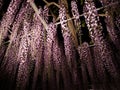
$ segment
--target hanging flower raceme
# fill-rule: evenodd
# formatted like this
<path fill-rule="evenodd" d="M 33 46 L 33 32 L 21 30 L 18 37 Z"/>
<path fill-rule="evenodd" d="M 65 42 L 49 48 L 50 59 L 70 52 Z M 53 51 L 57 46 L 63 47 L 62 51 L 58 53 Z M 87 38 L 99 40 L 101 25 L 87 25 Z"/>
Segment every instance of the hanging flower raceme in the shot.
<path fill-rule="evenodd" d="M 79 39 L 80 45 L 82 43 L 81 38 L 82 33 L 81 28 L 81 22 L 79 16 L 80 16 L 77 4 L 75 0 L 72 0 L 71 3 L 71 8 L 72 14 L 74 18 L 74 22 L 77 32 Z"/>
<path fill-rule="evenodd" d="M 6 51 L 4 60 L 3 64 L 4 66 L 4 63 L 8 62 L 6 63 L 8 64 L 7 67 L 8 72 L 11 72 L 13 67 L 18 61 L 16 60 L 17 58 L 18 51 L 20 43 L 19 41 L 21 37 L 20 35 L 21 34 L 17 32 L 20 32 L 23 28 L 22 27 L 21 20 L 22 22 L 22 18 L 19 17 L 21 17 L 23 13 L 24 12 L 20 12 L 18 15 L 19 19 L 20 18 L 18 21 L 17 17 L 15 20 L 16 20 L 13 25 L 12 31 L 11 32 L 13 33 L 11 33 L 8 47 Z"/>
<path fill-rule="evenodd" d="M 53 60 L 54 68 L 57 69 L 59 68 L 56 68 L 60 66 L 61 53 L 59 52 L 61 52 L 60 49 L 59 44 L 58 46 L 58 42 L 57 38 L 58 40 L 57 33 L 57 27 L 54 23 L 50 23 L 50 27 L 49 25 L 50 29 L 47 30 L 47 42 L 49 42 L 48 45 L 49 46 L 50 41 L 52 44 L 52 48 L 54 48 L 52 51 L 53 55 L 52 59 L 53 57 Z"/>
<path fill-rule="evenodd" d="M 6 13 L 5 14 L 2 19 L 0 26 L 0 46 L 2 44 L 2 40 L 3 42 L 5 38 L 6 40 L 8 33 L 9 29 L 11 29 L 11 27 L 14 21 L 16 15 L 19 9 L 20 3 L 21 5 L 22 0 L 12 0 L 10 3 Z"/>
<path fill-rule="evenodd" d="M 110 37 L 110 38 L 116 47 L 119 51 L 120 53 L 120 34 L 119 36 L 120 30 L 119 32 L 120 26 L 119 27 L 120 22 L 120 18 L 119 14 L 117 15 L 118 14 L 114 15 L 113 14 L 112 16 L 111 11 L 115 13 L 117 13 L 119 12 L 114 10 L 118 8 L 116 8 L 118 4 L 117 2 L 116 6 L 114 6 L 110 8 L 105 8 L 105 13 L 107 13 L 107 17 L 106 15 L 105 20 L 107 30 Z M 103 2 L 103 6 L 106 6 L 107 5 L 115 2 L 115 0 L 110 0 L 106 1 L 104 0 L 100 0 Z M 117 27 L 116 29 L 115 27 L 115 23 Z M 114 23 L 113 21 L 114 19 Z"/>
<path fill-rule="evenodd" d="M 48 23 L 49 17 L 49 9 L 45 4 L 43 12 L 44 18 L 44 19 L 46 22 L 47 23 Z"/>
<path fill-rule="evenodd" d="M 89 44 L 86 42 L 84 42 L 79 48 L 78 46 L 78 50 L 80 57 L 81 63 L 84 64 L 88 71 L 88 74 L 90 78 L 91 82 L 90 83 L 93 89 L 98 89 L 96 82 L 98 82 L 96 76 L 95 68 L 94 65 L 93 60 L 90 49 Z M 83 77 L 85 77 L 84 75 Z M 87 83 L 89 83 L 88 81 Z M 85 84 L 84 86 L 86 86 Z M 86 72 L 87 72 L 87 71 L 86 70 Z M 87 76 L 86 77 L 87 79 Z"/>
<path fill-rule="evenodd" d="M 76 85 L 76 88 L 82 88 L 80 84 L 81 84 L 81 83 L 78 78 L 77 68 L 76 59 L 77 61 L 75 49 L 74 45 L 72 41 L 72 36 L 69 29 L 67 24 L 66 9 L 64 5 L 61 5 L 59 12 L 59 15 L 61 24 L 62 32 L 64 40 L 64 46 L 65 52 L 67 63 L 69 67 L 67 68 L 69 68 L 72 75 L 74 85 Z"/>
<path fill-rule="evenodd" d="M 95 33 L 94 33 L 97 28 L 98 28 L 98 24 L 99 20 L 98 16 L 95 5 L 94 4 L 92 1 L 85 1 L 84 10 L 85 15 L 84 13 L 86 23 L 90 33 L 90 35 L 93 41 L 94 41 L 94 38 L 96 41 Z M 99 28 L 100 28 L 100 27 L 99 26 Z"/>
<path fill-rule="evenodd" d="M 60 75 L 62 70 L 61 65 L 64 65 L 62 64 L 63 58 L 62 57 L 64 56 L 62 52 L 61 53 L 61 49 L 59 45 L 58 46 L 58 41 L 56 36 L 53 44 L 54 47 L 53 52 L 53 58 L 54 70 L 56 70 L 56 74 L 55 72 L 56 76 L 56 79 L 57 89 L 61 88 L 60 87 Z"/>
<path fill-rule="evenodd" d="M 61 53 L 60 48 L 58 44 L 58 42 L 59 41 L 55 40 L 53 46 L 54 46 L 53 53 L 53 57 L 55 64 L 56 69 L 59 70 L 60 70 L 61 60 Z"/>
<path fill-rule="evenodd" d="M 111 23 L 112 19 L 112 17 L 109 15 L 105 18 L 107 30 L 110 37 L 110 38 L 118 50 L 120 51 L 120 34 L 119 36 L 120 31 L 118 31 L 116 27 L 115 29 L 112 21 Z M 119 25 L 119 21 L 118 23 L 115 25 Z M 119 19 L 120 18 L 116 19 L 119 20 Z M 117 17 L 116 16 L 116 18 L 117 18 Z M 119 27 L 118 28 L 119 30 Z"/>
<path fill-rule="evenodd" d="M 30 32 L 32 18 L 31 18 L 33 14 L 33 10 L 30 6 L 29 4 L 26 4 L 25 8 L 28 8 L 24 11 L 26 12 L 23 14 L 24 19 L 23 24 L 23 30 L 21 30 L 22 34 L 21 32 L 21 37 L 19 49 L 18 53 L 17 57 L 18 56 L 17 60 L 19 63 L 18 71 L 16 81 L 16 89 L 18 89 L 18 88 L 22 90 L 26 90 L 26 89 L 28 86 L 29 78 L 31 70 L 31 67 L 34 65 L 30 64 L 31 62 L 30 56 L 29 55 L 30 45 L 30 41 L 29 30 Z"/>
<path fill-rule="evenodd" d="M 28 46 L 28 30 L 27 30 L 29 26 L 29 24 L 25 21 L 24 20 L 25 25 L 24 23 L 24 29 L 23 27 L 24 33 L 21 40 L 19 51 L 20 53 L 18 55 L 18 62 L 20 60 L 21 63 L 24 63 L 25 62 L 27 58 Z"/>
<path fill-rule="evenodd" d="M 112 87 L 109 85 L 109 81 L 107 77 L 108 77 L 106 73 L 106 67 L 105 69 L 101 56 L 97 53 L 99 53 L 98 48 L 98 46 L 94 46 L 96 47 L 93 47 L 93 56 L 94 62 L 93 60 L 94 63 L 96 74 L 98 81 L 96 82 L 100 83 L 96 86 L 100 89 L 104 89 L 108 90 Z"/>
<path fill-rule="evenodd" d="M 59 11 L 59 15 L 62 29 L 62 32 L 63 34 L 68 32 L 69 33 L 70 33 L 69 30 L 67 23 L 67 19 L 65 6 L 63 5 L 61 5 L 61 7 Z"/>
<path fill-rule="evenodd" d="M 71 9 L 74 20 L 75 26 L 78 28 L 76 29 L 80 29 L 81 25 L 81 22 L 79 16 L 80 16 L 78 8 L 76 1 L 72 0 L 71 3 Z"/>
<path fill-rule="evenodd" d="M 67 23 L 68 22 L 64 20 L 67 20 L 66 14 L 66 10 L 64 6 L 65 5 L 62 5 L 59 11 L 59 15 L 62 29 L 62 32 L 64 40 L 65 52 L 66 58 L 68 58 L 68 62 L 67 60 L 69 66 L 71 67 L 71 60 L 72 52 L 71 45 L 72 47 L 71 43 L 72 45 L 71 36 Z"/>
<path fill-rule="evenodd" d="M 56 71 L 55 76 L 56 74 L 56 82 L 57 90 L 61 88 L 64 88 L 59 85 L 64 84 L 61 82 L 59 81 L 61 81 L 61 77 L 65 78 L 64 79 L 64 82 L 65 82 L 64 85 L 65 83 L 69 84 L 66 82 L 70 82 L 69 81 L 68 79 L 67 81 L 68 75 L 66 79 L 66 73 L 70 72 L 66 70 L 67 69 L 62 67 L 67 67 L 65 64 L 64 59 L 65 61 L 65 54 L 62 52 L 63 48 L 60 44 L 58 39 L 59 37 L 56 29 L 54 32 L 54 36 L 53 43 L 54 41 L 53 45 L 53 49 L 54 47 L 53 52 L 53 60 L 54 70 Z"/>
<path fill-rule="evenodd" d="M 43 79 L 43 86 L 44 84 L 43 88 L 45 89 L 46 88 L 47 89 L 46 85 L 47 87 L 47 83 L 46 83 L 48 80 L 48 85 L 50 85 L 49 88 L 50 86 L 51 90 L 55 90 L 56 88 L 55 74 L 54 70 L 54 66 L 52 65 L 54 65 L 53 58 L 53 52 L 54 46 L 53 45 L 53 41 L 55 37 L 56 27 L 56 25 L 52 23 L 51 22 L 48 26 L 47 32 L 47 36 L 45 44 L 45 48 L 44 52 L 45 50 L 44 55 L 44 64 Z"/>
<path fill-rule="evenodd" d="M 16 86 L 14 85 L 16 80 L 16 76 L 18 72 L 19 64 L 20 60 L 17 60 L 19 55 L 20 55 L 21 51 L 19 53 L 21 41 L 21 38 L 23 34 L 23 19 L 25 19 L 25 14 L 28 9 L 28 6 L 23 5 L 26 3 L 22 3 L 22 6 L 20 10 L 16 16 L 16 17 L 14 21 L 13 25 L 9 39 L 10 39 L 9 42 L 6 52 L 4 56 L 4 57 L 2 64 L 3 68 L 4 66 L 5 71 L 8 76 L 11 76 L 10 80 L 8 80 L 12 82 L 9 82 L 9 86 L 11 87 L 8 87 L 9 89 L 12 88 L 13 90 L 13 86 Z"/>
<path fill-rule="evenodd" d="M 24 28 L 23 26 L 24 33 L 22 37 L 19 49 L 18 58 L 17 59 L 20 63 L 18 71 L 17 80 L 16 85 L 17 83 L 16 89 L 19 88 L 23 90 L 25 90 L 27 85 L 28 85 L 29 72 L 28 68 L 29 70 L 28 66 L 28 62 L 27 64 L 28 58 L 28 32 L 30 24 L 26 21 L 24 21 Z"/>
<path fill-rule="evenodd" d="M 21 38 L 20 34 L 21 35 L 23 27 L 22 26 L 22 20 L 25 19 L 24 14 L 26 12 L 27 8 L 28 7 L 23 5 L 23 7 L 21 8 L 19 13 L 17 14 L 15 19 L 13 25 L 10 37 L 8 48 L 7 47 L 6 55 L 8 55 L 12 58 L 11 59 L 13 59 L 11 52 L 12 51 L 13 52 L 14 51 L 13 48 L 14 48 L 16 53 L 12 55 L 17 56 L 17 51 L 19 47 L 20 44 L 19 39 Z M 13 60 L 14 63 L 16 60 L 15 58 L 15 61 Z M 12 60 L 10 60 L 10 61 L 11 61 Z"/>
<path fill-rule="evenodd" d="M 117 63 L 116 63 L 114 55 L 111 53 L 113 53 L 111 48 L 110 48 L 109 44 L 104 37 L 102 33 L 102 28 L 99 18 L 96 8 L 93 1 L 90 1 L 86 0 L 85 3 L 84 9 L 84 13 L 87 13 L 83 16 L 85 16 L 86 23 L 88 27 L 90 34 L 91 37 L 95 45 L 97 45 L 98 50 L 97 48 L 98 53 L 101 57 L 102 62 L 107 70 L 111 76 L 112 77 L 116 80 L 114 81 L 117 82 L 117 78 L 119 78 L 119 75 L 117 69 Z"/>
<path fill-rule="evenodd" d="M 36 60 L 35 58 L 37 58 L 37 56 L 36 56 L 38 52 L 39 48 L 42 48 L 44 42 L 44 40 L 43 40 L 44 38 L 43 37 L 45 37 L 43 36 L 43 26 L 42 24 L 35 13 L 34 16 L 33 16 L 34 18 L 33 18 L 33 25 L 31 29 L 31 53 L 32 53 L 32 57 Z M 43 16 L 43 11 L 42 8 L 39 8 L 39 11 L 40 13 L 39 13 L 41 17 Z M 41 42 L 42 44 L 40 45 Z M 42 45 L 42 46 L 41 46 Z"/>
<path fill-rule="evenodd" d="M 42 73 L 43 72 L 41 72 L 43 68 L 42 69 L 43 65 L 43 59 L 44 55 L 43 57 L 44 53 L 43 55 L 44 51 L 44 31 L 42 23 L 41 23 L 36 14 L 37 13 L 34 13 L 33 20 L 33 27 L 32 25 L 30 36 L 31 34 L 31 41 L 30 42 L 31 46 L 30 44 L 31 50 L 32 60 L 34 60 L 35 64 L 34 69 L 33 80 L 32 89 L 35 90 L 36 89 L 36 85 L 38 77 L 39 74 L 41 77 Z M 43 16 L 43 12 L 42 8 L 39 8 L 39 14 L 42 18 Z"/>

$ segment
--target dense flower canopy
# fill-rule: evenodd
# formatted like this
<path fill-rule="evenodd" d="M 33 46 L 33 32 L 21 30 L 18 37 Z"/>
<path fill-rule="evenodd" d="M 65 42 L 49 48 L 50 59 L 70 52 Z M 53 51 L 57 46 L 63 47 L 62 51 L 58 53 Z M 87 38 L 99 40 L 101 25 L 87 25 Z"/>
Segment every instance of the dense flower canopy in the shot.
<path fill-rule="evenodd" d="M 0 0 L 0 90 L 92 90 L 120 90 L 120 54 L 120 4 L 120 0 Z"/>

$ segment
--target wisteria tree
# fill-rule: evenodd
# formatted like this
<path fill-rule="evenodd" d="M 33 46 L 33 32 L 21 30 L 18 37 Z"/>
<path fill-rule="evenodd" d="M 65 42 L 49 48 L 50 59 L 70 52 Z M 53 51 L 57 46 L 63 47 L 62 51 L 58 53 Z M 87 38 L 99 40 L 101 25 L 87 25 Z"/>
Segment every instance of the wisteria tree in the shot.
<path fill-rule="evenodd" d="M 0 90 L 120 90 L 120 29 L 120 0 L 0 0 Z"/>

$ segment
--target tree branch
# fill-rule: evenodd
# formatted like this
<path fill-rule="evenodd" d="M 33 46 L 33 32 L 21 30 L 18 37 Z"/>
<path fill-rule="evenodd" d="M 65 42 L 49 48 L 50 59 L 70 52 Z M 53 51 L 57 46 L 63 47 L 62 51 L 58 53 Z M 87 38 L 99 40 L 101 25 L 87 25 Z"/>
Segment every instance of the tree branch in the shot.
<path fill-rule="evenodd" d="M 39 15 L 39 11 L 37 7 L 33 1 L 32 0 L 28 0 L 28 1 L 34 10 L 38 17 L 41 22 L 46 30 L 47 30 L 48 26 L 44 19 Z"/>
<path fill-rule="evenodd" d="M 47 5 L 48 7 L 52 5 L 54 5 L 58 7 L 59 9 L 60 7 L 57 3 L 53 2 L 50 2 L 50 3 L 45 0 L 43 0 Z"/>

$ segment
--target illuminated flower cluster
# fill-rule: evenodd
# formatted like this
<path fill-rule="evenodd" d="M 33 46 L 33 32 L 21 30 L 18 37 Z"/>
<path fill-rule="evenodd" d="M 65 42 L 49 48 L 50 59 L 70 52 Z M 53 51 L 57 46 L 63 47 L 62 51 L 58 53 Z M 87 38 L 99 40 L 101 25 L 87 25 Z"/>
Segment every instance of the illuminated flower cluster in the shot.
<path fill-rule="evenodd" d="M 96 90 L 110 90 L 114 89 L 119 90 L 120 75 L 119 64 L 120 64 L 119 57 L 119 53 L 114 53 L 115 50 L 119 51 L 116 46 L 120 47 L 118 39 L 120 40 L 116 35 L 117 29 L 119 33 L 120 21 L 117 11 L 112 10 L 111 2 L 116 0 L 97 0 L 99 1 L 91 0 L 79 0 L 81 1 L 73 0 L 61 0 L 50 2 L 43 0 L 44 4 L 42 5 L 41 1 L 33 0 L 0 0 L 0 12 L 1 10 L 0 17 L 1 15 L 0 22 L 0 89 L 11 90 L 46 90 L 87 90 L 91 89 Z M 114 12 L 110 17 L 109 13 L 105 14 L 105 18 L 102 13 L 101 15 L 102 10 L 106 10 L 106 12 Z M 89 39 L 86 36 L 92 37 L 90 42 L 84 42 L 84 40 Z M 103 7 L 96 8 L 95 3 L 100 5 L 100 1 Z M 80 15 L 79 11 L 82 12 L 81 9 L 83 9 L 83 14 Z M 84 34 L 82 38 L 81 37 L 82 30 Z M 100 10 L 100 14 L 98 14 L 98 10 Z M 89 35 L 85 32 L 89 31 Z M 112 50 L 111 47 L 115 47 Z M 109 3 L 111 5 L 106 5 Z M 107 23 L 103 26 L 103 25 L 104 23 Z M 108 36 L 103 36 L 106 34 Z M 113 42 L 118 42 L 116 44 Z"/>
<path fill-rule="evenodd" d="M 52 57 L 53 51 L 52 53 L 53 45 L 54 35 L 55 33 L 53 32 L 56 32 L 56 26 L 52 23 L 50 23 L 47 30 L 47 38 L 45 48 L 45 68 L 46 66 L 48 70 L 48 68 L 51 64 Z"/>
<path fill-rule="evenodd" d="M 36 14 L 34 14 L 33 22 L 34 22 L 32 27 L 31 30 L 31 52 L 34 58 L 35 57 L 36 57 L 37 54 L 41 52 L 38 51 L 43 47 L 44 39 L 44 35 L 43 26 L 41 22 L 39 20 Z M 39 12 L 40 16 L 43 16 L 43 13 L 42 8 L 39 8 L 39 9 L 40 14 Z"/>
<path fill-rule="evenodd" d="M 67 22 L 62 22 L 66 20 L 66 10 L 64 6 L 65 5 L 62 5 L 59 11 L 59 13 L 60 17 L 59 15 L 60 19 L 61 25 L 63 37 L 64 39 L 64 43 L 65 53 L 67 60 L 67 62 L 71 69 L 72 65 L 74 65 L 76 61 L 75 62 L 76 59 L 75 54 L 75 50 L 74 45 L 72 41 L 71 34 L 67 24 Z"/>
<path fill-rule="evenodd" d="M 96 79 L 95 74 L 96 74 L 93 62 L 93 60 L 90 49 L 89 44 L 86 42 L 85 42 L 80 46 L 78 47 L 78 51 L 80 56 L 81 64 L 85 66 L 83 68 L 87 67 L 85 68 L 88 70 L 88 74 L 90 77 L 92 85 L 92 89 L 93 87 L 95 89 L 97 78 Z M 83 74 L 84 75 L 84 72 L 82 72 Z M 87 72 L 86 69 L 85 72 Z M 84 77 L 86 76 L 82 76 Z M 87 76 L 86 77 L 87 79 Z M 87 83 L 88 83 L 88 82 L 87 81 Z"/>
<path fill-rule="evenodd" d="M 108 8 L 105 9 L 105 13 L 109 14 L 105 17 L 105 19 L 106 27 L 111 40 L 112 40 L 112 41 L 118 50 L 120 51 L 120 34 L 119 36 L 120 30 L 119 31 L 120 27 L 120 15 L 118 14 L 117 16 L 117 13 L 114 17 L 114 14 L 112 17 L 111 13 L 112 8 L 114 11 L 115 7 L 118 7 L 116 6 L 120 3 L 116 3 L 118 4 L 114 7 L 111 8 L 111 10 L 107 11 L 109 10 L 107 10 Z M 103 1 L 103 6 L 105 6 L 111 3 L 111 4 L 116 2 L 114 0 L 110 0 L 106 1 L 105 0 L 101 0 L 102 3 Z M 115 23 L 113 24 L 112 20 L 114 20 Z M 114 28 L 115 27 L 117 28 Z"/>
<path fill-rule="evenodd" d="M 19 51 L 18 57 L 18 61 L 21 61 L 19 62 L 24 63 L 27 59 L 28 45 L 28 36 L 27 33 L 28 35 L 29 22 L 28 24 L 25 20 L 24 24 L 24 28 L 23 26 L 24 33 L 21 40 Z"/>
<path fill-rule="evenodd" d="M 65 33 L 70 33 L 67 23 L 67 22 L 66 9 L 64 5 L 61 5 L 59 12 L 59 15 L 62 29 L 63 37 Z"/>
<path fill-rule="evenodd" d="M 46 6 L 44 6 L 43 15 L 44 15 L 44 19 L 46 22 L 47 24 L 49 19 L 49 17 L 48 19 L 49 15 L 49 8 Z"/>
<path fill-rule="evenodd" d="M 55 66 L 55 69 L 59 71 L 60 70 L 61 62 L 61 54 L 62 56 L 60 49 L 60 47 L 59 47 L 57 42 L 55 41 L 53 45 L 54 45 L 53 54 L 53 58 Z"/>
<path fill-rule="evenodd" d="M 79 16 L 80 16 L 78 8 L 76 1 L 72 0 L 71 3 L 71 8 L 72 14 L 75 19 L 74 20 L 75 25 L 80 28 L 80 23 L 81 25 L 80 20 Z"/>
<path fill-rule="evenodd" d="M 59 12 L 59 15 L 61 24 L 61 28 L 64 40 L 64 46 L 65 54 L 68 66 L 69 66 L 70 71 L 72 75 L 74 85 L 76 85 L 76 88 L 82 88 L 80 82 L 78 78 L 77 68 L 76 59 L 77 61 L 76 54 L 74 44 L 73 45 L 71 34 L 67 24 L 67 21 L 65 23 L 66 18 L 67 19 L 66 14 L 66 10 L 64 5 L 61 5 Z"/>
<path fill-rule="evenodd" d="M 31 53 L 30 51 L 32 60 L 34 63 L 34 67 L 33 65 L 34 69 L 33 76 L 33 80 L 32 89 L 35 89 L 36 85 L 36 82 L 38 78 L 38 75 L 42 75 L 44 73 L 41 73 L 41 72 L 43 68 L 42 68 L 44 64 L 43 63 L 44 59 L 43 61 L 44 55 L 43 57 L 44 53 L 44 37 L 45 39 L 44 34 L 44 29 L 42 24 L 38 18 L 36 14 L 36 13 L 33 14 L 33 18 L 32 23 L 33 21 L 31 28 L 31 30 L 29 34 L 31 35 L 29 35 L 30 37 L 30 49 Z M 39 8 L 39 14 L 42 18 L 43 16 L 43 10 L 40 6 Z"/>
<path fill-rule="evenodd" d="M 1 44 L 3 40 L 7 37 L 7 33 L 9 30 L 10 28 L 11 30 L 11 26 L 14 21 L 14 19 L 18 11 L 20 5 L 22 1 L 20 0 L 12 0 L 10 3 L 9 7 L 8 7 L 7 11 L 4 16 L 0 26 L 1 27 L 0 30 L 0 44 Z"/>
<path fill-rule="evenodd" d="M 56 83 L 55 78 L 56 78 L 55 75 L 54 69 L 53 54 L 53 50 L 54 48 L 53 43 L 55 42 L 53 42 L 55 38 L 56 33 L 55 35 L 56 31 L 56 27 L 54 23 L 50 23 L 48 26 L 47 31 L 47 36 L 45 44 L 44 55 L 44 64 L 45 68 L 44 66 L 43 79 L 43 86 L 44 84 L 43 88 L 46 88 L 47 84 L 44 82 L 47 82 L 48 80 L 50 87 L 51 90 L 56 88 L 55 83 Z"/>
<path fill-rule="evenodd" d="M 98 22 L 98 16 L 95 5 L 94 6 L 94 2 L 90 1 L 85 1 L 84 10 L 85 15 L 83 16 L 85 16 L 85 20 L 90 33 L 90 35 L 93 41 L 95 41 L 93 40 L 97 37 L 95 37 L 95 33 L 94 33 L 97 28 L 98 28 L 98 24 L 99 20 Z"/>
<path fill-rule="evenodd" d="M 10 37 L 8 38 L 10 38 L 7 50 L 6 49 L 6 54 L 4 60 L 4 61 L 2 64 L 3 67 L 5 67 L 8 77 L 9 76 L 11 76 L 10 80 L 13 82 L 11 82 L 10 82 L 12 87 L 13 86 L 15 85 L 12 83 L 15 81 L 17 81 L 16 84 L 19 85 L 19 84 L 24 82 L 24 81 L 28 75 L 27 73 L 27 75 L 24 73 L 28 72 L 27 69 L 28 65 L 25 66 L 23 65 L 24 61 L 28 59 L 27 56 L 27 51 L 25 51 L 29 49 L 26 48 L 28 48 L 26 44 L 27 44 L 25 36 L 22 34 L 24 34 L 23 29 L 23 18 L 25 19 L 24 15 L 27 9 L 25 5 L 25 7 L 23 6 L 16 16 L 15 20 L 14 21 Z M 6 63 L 7 61 L 7 65 L 5 66 L 4 65 L 4 63 Z M 25 78 L 21 76 L 24 75 L 25 77 Z M 22 87 L 22 85 L 18 86 L 20 87 Z M 21 45 L 23 44 L 24 46 Z M 28 25 L 27 27 L 29 27 Z M 25 48 L 23 47 L 25 46 Z M 27 49 L 25 50 L 23 49 Z M 17 78 L 16 76 L 17 74 Z M 10 86 L 9 88 L 11 88 Z M 25 27 L 24 28 L 25 30 Z M 21 41 L 22 40 L 24 41 Z"/>
<path fill-rule="evenodd" d="M 53 42 L 54 40 L 53 47 L 54 45 L 53 54 L 53 60 L 55 69 L 59 72 L 61 67 L 62 58 L 62 54 L 61 49 L 60 47 L 57 39 L 58 39 L 57 34 L 56 32 L 55 35 Z M 57 30 L 56 31 L 57 33 Z"/>
<path fill-rule="evenodd" d="M 50 23 L 47 30 L 47 38 L 45 46 L 45 53 L 44 57 L 45 61 L 45 66 L 47 70 L 50 65 L 51 67 L 52 54 L 54 53 L 52 52 L 53 46 L 53 42 L 55 33 L 53 32 L 56 32 L 56 28 L 55 24 L 51 23 Z"/>
<path fill-rule="evenodd" d="M 72 52 L 71 45 L 72 47 L 71 42 L 71 36 L 70 38 L 71 35 L 67 24 L 67 20 L 66 22 L 63 22 L 67 19 L 66 14 L 66 10 L 64 6 L 65 5 L 62 5 L 59 11 L 59 15 L 61 24 L 62 32 L 64 40 L 65 53 L 67 60 L 68 58 L 68 63 L 70 66 L 71 68 L 71 60 Z"/>
<path fill-rule="evenodd" d="M 17 80 L 16 84 L 17 82 L 17 87 L 15 88 L 20 88 L 24 90 L 25 90 L 26 85 L 27 85 L 29 73 L 28 68 L 30 66 L 27 65 L 28 51 L 28 34 L 29 26 L 30 24 L 26 21 L 24 21 L 24 28 L 23 26 L 24 33 L 22 37 L 19 49 L 18 58 L 17 59 L 20 63 L 18 71 Z"/>
<path fill-rule="evenodd" d="M 101 23 L 100 23 L 98 14 L 95 6 L 93 1 L 86 1 L 88 0 L 85 1 L 84 12 L 87 14 L 83 15 L 85 16 L 86 23 L 88 27 L 90 34 L 91 37 L 94 42 L 94 44 L 98 46 L 97 49 L 99 53 L 98 54 L 100 55 L 103 62 L 101 63 L 103 63 L 105 67 L 108 71 L 112 77 L 117 78 L 119 77 L 118 72 L 116 69 L 116 65 L 117 64 L 113 63 L 113 61 L 115 58 L 113 54 L 112 55 L 112 50 L 109 45 L 105 38 L 104 37 L 102 33 L 102 28 Z M 88 13 L 86 13 L 87 11 Z"/>
<path fill-rule="evenodd" d="M 56 33 L 56 25 L 52 23 L 51 23 L 48 28 L 47 31 L 47 42 L 52 42 L 54 40 Z"/>
<path fill-rule="evenodd" d="M 80 16 L 77 4 L 75 0 L 72 0 L 71 3 L 71 8 L 72 14 L 74 18 L 74 22 L 76 30 L 77 30 L 77 34 L 79 38 L 80 44 L 82 43 L 81 38 L 82 33 L 81 28 L 81 22 L 79 16 L 80 18 Z"/>
<path fill-rule="evenodd" d="M 108 81 L 105 68 L 102 60 L 100 55 L 98 54 L 99 50 L 98 52 L 98 46 L 96 46 L 93 48 L 94 54 L 93 56 L 94 60 L 94 64 L 96 72 L 96 73 L 98 80 L 97 82 L 101 84 L 97 85 L 100 87 L 98 88 L 104 89 L 102 88 L 108 89 L 106 84 L 108 84 L 106 82 Z"/>

